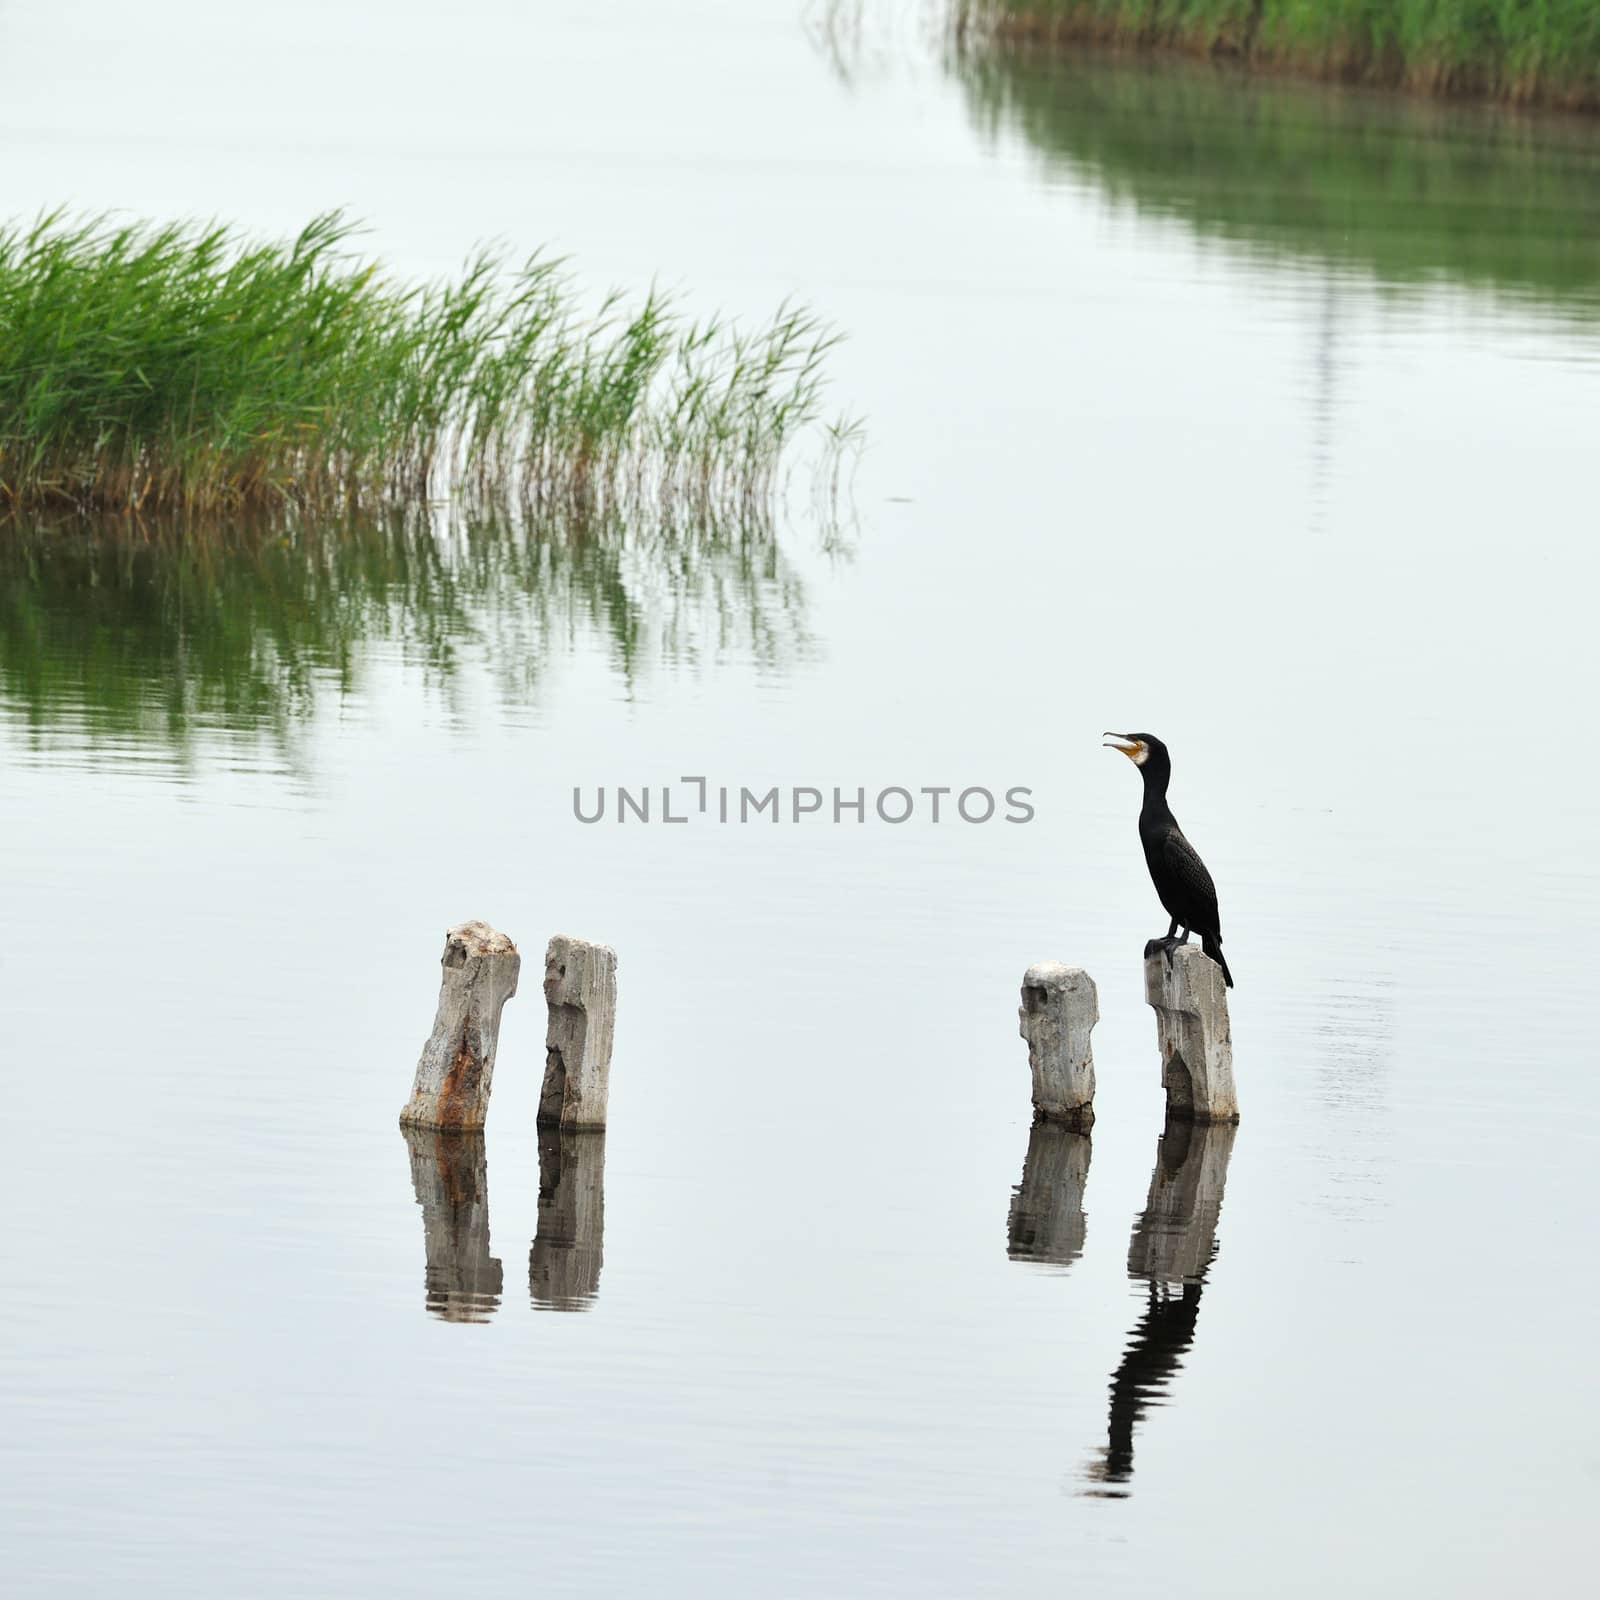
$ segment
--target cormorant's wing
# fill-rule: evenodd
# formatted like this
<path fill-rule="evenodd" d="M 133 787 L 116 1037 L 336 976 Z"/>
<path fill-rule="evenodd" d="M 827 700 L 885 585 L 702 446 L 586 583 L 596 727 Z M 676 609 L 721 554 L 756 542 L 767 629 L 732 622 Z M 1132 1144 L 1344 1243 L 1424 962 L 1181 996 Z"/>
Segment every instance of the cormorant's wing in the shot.
<path fill-rule="evenodd" d="M 1193 920 L 1179 919 L 1186 926 L 1220 935 L 1216 890 L 1212 878 L 1199 855 L 1179 829 L 1173 828 L 1163 841 L 1163 858 L 1170 880 L 1178 890 L 1184 904 L 1191 912 Z M 1205 926 L 1208 916 L 1212 925 L 1208 930 Z"/>

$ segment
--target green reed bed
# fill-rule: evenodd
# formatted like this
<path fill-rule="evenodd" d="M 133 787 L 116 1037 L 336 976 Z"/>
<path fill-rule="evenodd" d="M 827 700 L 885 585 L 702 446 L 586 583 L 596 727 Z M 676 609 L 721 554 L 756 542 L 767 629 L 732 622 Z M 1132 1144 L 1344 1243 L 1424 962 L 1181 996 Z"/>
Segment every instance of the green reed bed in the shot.
<path fill-rule="evenodd" d="M 400 285 L 348 248 L 355 227 L 338 213 L 315 218 L 293 242 L 255 242 L 224 226 L 127 224 L 56 216 L 0 230 L 0 504 L 202 510 L 282 501 L 320 507 L 417 498 L 468 488 L 540 503 L 750 507 L 770 499 L 788 448 L 809 431 L 828 449 L 841 449 L 853 430 L 822 421 L 823 360 L 836 337 L 809 313 L 788 306 L 758 329 L 688 318 L 658 292 L 631 306 L 615 295 L 588 314 L 561 262 L 538 254 L 520 264 L 485 250 L 451 282 Z"/>
<path fill-rule="evenodd" d="M 950 22 L 958 39 L 1059 44 L 1090 42 L 1238 57 L 1256 65 L 1441 94 L 1467 94 L 1573 108 L 1600 109 L 1600 7 L 1591 0 L 950 0 Z"/>

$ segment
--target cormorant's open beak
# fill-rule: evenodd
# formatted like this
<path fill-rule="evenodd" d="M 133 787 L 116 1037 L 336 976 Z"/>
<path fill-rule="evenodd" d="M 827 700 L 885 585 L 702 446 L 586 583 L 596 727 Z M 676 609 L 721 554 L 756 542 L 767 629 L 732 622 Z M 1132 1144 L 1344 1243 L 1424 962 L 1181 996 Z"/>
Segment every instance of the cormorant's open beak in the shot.
<path fill-rule="evenodd" d="M 1138 741 L 1132 740 L 1123 735 L 1107 732 L 1103 737 L 1103 747 L 1112 748 L 1120 751 L 1131 759 L 1135 758 L 1141 748 Z"/>

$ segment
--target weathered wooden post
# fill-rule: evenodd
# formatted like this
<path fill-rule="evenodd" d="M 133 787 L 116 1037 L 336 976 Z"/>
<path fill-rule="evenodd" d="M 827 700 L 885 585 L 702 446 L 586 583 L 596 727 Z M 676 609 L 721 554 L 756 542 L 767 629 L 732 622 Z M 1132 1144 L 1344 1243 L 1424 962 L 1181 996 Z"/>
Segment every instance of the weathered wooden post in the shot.
<path fill-rule="evenodd" d="M 1156 1012 L 1168 1116 L 1204 1123 L 1232 1123 L 1240 1120 L 1232 1067 L 1231 1033 L 1226 989 L 1220 967 L 1194 945 L 1179 945 L 1163 951 L 1154 940 L 1145 955 L 1146 999 Z"/>
<path fill-rule="evenodd" d="M 1084 1194 L 1092 1149 L 1089 1134 L 1043 1120 L 1033 1123 L 1020 1184 L 1013 1193 L 1008 1220 L 1008 1256 L 1013 1259 L 1068 1266 L 1082 1255 L 1086 1237 Z"/>
<path fill-rule="evenodd" d="M 428 1309 L 443 1320 L 455 1322 L 487 1322 L 499 1304 L 503 1285 L 502 1262 L 491 1256 L 484 1139 L 481 1133 L 407 1127 L 402 1130 L 409 1154 L 414 1193 L 423 1214 L 425 1246 L 425 1302 Z"/>
<path fill-rule="evenodd" d="M 529 1258 L 530 1294 L 535 1305 L 558 1311 L 584 1311 L 597 1294 L 603 1262 L 605 1131 L 546 1128 L 539 1130 L 539 1188 L 536 1231 Z"/>
<path fill-rule="evenodd" d="M 487 1115 L 502 1009 L 517 990 L 520 958 L 511 939 L 480 921 L 470 921 L 448 930 L 442 961 L 443 974 L 434 1025 L 417 1065 L 412 1096 L 400 1115 L 403 1126 L 481 1130 Z"/>
<path fill-rule="evenodd" d="M 1030 966 L 1023 979 L 1019 1034 L 1027 1041 L 1032 1079 L 1032 1099 L 1036 1115 L 1083 1131 L 1093 1126 L 1095 1081 L 1090 1035 L 1099 1017 L 1096 986 L 1086 971 L 1049 960 Z"/>
<path fill-rule="evenodd" d="M 547 1058 L 537 1117 L 539 1126 L 558 1125 L 565 1129 L 605 1127 L 616 1004 L 616 953 L 611 947 L 557 934 L 547 946 L 544 987 L 548 1010 Z"/>

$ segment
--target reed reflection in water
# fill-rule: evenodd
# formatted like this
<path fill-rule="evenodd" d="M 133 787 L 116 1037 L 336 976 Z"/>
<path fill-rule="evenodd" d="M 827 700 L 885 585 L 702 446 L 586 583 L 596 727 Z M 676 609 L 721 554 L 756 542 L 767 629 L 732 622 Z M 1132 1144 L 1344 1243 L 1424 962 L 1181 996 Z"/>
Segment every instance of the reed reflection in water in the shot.
<path fill-rule="evenodd" d="M 185 758 L 209 739 L 286 741 L 321 702 L 360 694 L 364 653 L 376 646 L 395 647 L 434 684 L 448 688 L 469 662 L 485 667 L 508 703 L 540 699 L 548 667 L 586 647 L 603 651 L 630 688 L 655 665 L 735 657 L 767 670 L 781 670 L 810 653 L 804 584 L 765 518 L 734 525 L 663 518 L 535 516 L 511 509 L 458 507 L 315 519 L 296 513 L 197 524 L 75 518 L 0 524 L 0 696 L 25 739 L 58 752 L 63 739 L 102 751 L 153 749 Z"/>
<path fill-rule="evenodd" d="M 1171 1384 L 1195 1338 L 1202 1289 L 1217 1249 L 1216 1235 L 1235 1130 L 1233 1125 L 1200 1125 L 1172 1119 L 1161 1135 L 1146 1208 L 1134 1227 L 1128 1255 L 1128 1276 L 1147 1285 L 1145 1310 L 1132 1331 L 1124 1357 L 1112 1376 L 1106 1447 L 1085 1474 L 1098 1486 L 1086 1492 L 1109 1497 L 1125 1496 L 1134 1471 L 1134 1431 L 1150 1408 L 1164 1403 Z"/>
<path fill-rule="evenodd" d="M 1250 259 L 1320 267 L 1338 276 L 1370 275 L 1388 287 L 1465 284 L 1591 324 L 1600 316 L 1600 145 L 1586 119 L 1521 115 L 1253 77 L 1224 68 L 1120 60 L 1090 51 L 1064 56 L 978 45 L 949 57 L 975 125 L 990 142 L 1012 133 L 1037 154 L 1045 171 L 1149 217 L 1180 220 L 1196 234 Z"/>

